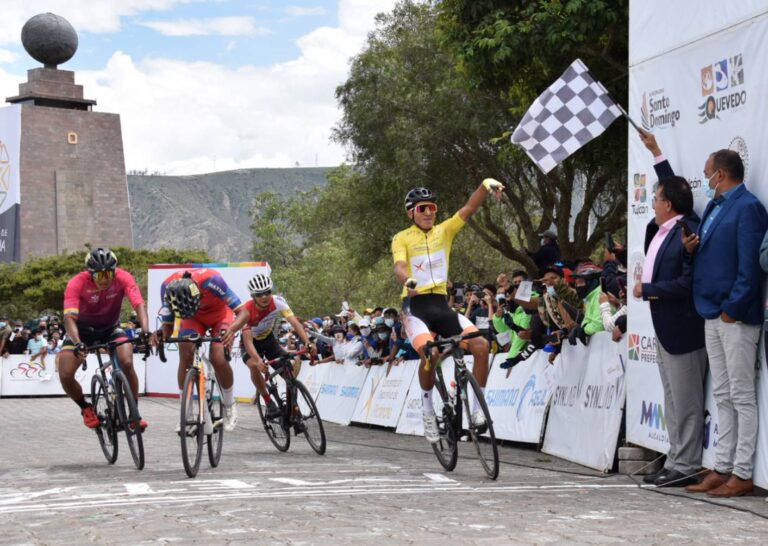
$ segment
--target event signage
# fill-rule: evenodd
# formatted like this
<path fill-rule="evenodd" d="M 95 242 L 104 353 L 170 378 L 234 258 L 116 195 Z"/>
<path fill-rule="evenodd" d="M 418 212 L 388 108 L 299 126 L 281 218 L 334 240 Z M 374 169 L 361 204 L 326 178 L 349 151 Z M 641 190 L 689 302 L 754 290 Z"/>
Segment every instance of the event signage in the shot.
<path fill-rule="evenodd" d="M 372 367 L 367 375 L 351 421 L 395 428 L 396 427 L 417 367 L 414 361 L 408 361 L 395 365 L 385 365 Z"/>
<path fill-rule="evenodd" d="M 613 465 L 622 418 L 625 394 L 625 373 L 616 371 L 624 369 L 625 348 L 623 344 L 613 342 L 610 333 L 600 332 L 591 336 L 589 346 L 565 344 L 556 365 L 561 368 L 552 397 L 544 444 L 543 451 L 604 472 L 610 471 Z"/>
<path fill-rule="evenodd" d="M 20 105 L 12 105 L 0 108 L 0 262 L 20 262 L 20 256 L 20 168 L 21 120 L 21 113 L 22 109 Z"/>
<path fill-rule="evenodd" d="M 316 399 L 318 410 L 323 420 L 343 425 L 349 425 L 364 383 L 369 372 L 369 368 L 352 364 L 344 364 L 328 363 L 320 366 L 328 368 Z"/>

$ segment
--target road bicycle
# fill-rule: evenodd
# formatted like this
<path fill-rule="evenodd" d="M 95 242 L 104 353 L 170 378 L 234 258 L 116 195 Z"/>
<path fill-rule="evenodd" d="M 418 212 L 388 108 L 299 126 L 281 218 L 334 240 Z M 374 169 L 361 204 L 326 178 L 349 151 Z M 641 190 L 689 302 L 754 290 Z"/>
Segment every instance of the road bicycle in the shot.
<path fill-rule="evenodd" d="M 326 437 L 322 421 L 314 401 L 305 385 L 295 377 L 293 369 L 293 358 L 307 354 L 309 350 L 305 348 L 299 351 L 288 354 L 266 362 L 274 371 L 265 373 L 265 380 L 268 392 L 280 410 L 278 417 L 268 418 L 266 412 L 266 403 L 258 391 L 256 402 L 263 426 L 269 438 L 279 451 L 284 452 L 289 449 L 291 438 L 291 428 L 296 436 L 303 434 L 311 447 L 317 454 L 322 455 L 326 452 Z M 285 383 L 285 389 L 281 392 L 276 377 L 281 376 Z"/>
<path fill-rule="evenodd" d="M 458 456 L 458 441 L 463 435 L 471 438 L 482 466 L 489 478 L 494 480 L 498 477 L 499 469 L 498 447 L 496 443 L 492 420 L 482 391 L 472 372 L 466 366 L 464 360 L 465 351 L 460 345 L 463 341 L 484 335 L 480 332 L 471 333 L 444 338 L 440 337 L 426 344 L 425 351 L 429 358 L 429 363 L 435 367 L 436 375 L 435 386 L 443 403 L 442 411 L 437 417 L 439 436 L 438 442 L 432 444 L 436 457 L 446 470 L 451 471 L 456 467 Z M 449 385 L 443 374 L 442 363 L 445 356 L 453 356 L 454 374 L 453 383 Z M 485 418 L 485 424 L 475 423 L 469 395 L 470 390 L 477 400 Z M 463 420 L 467 421 L 467 428 L 463 429 Z M 431 349 L 437 349 L 437 355 Z"/>
<path fill-rule="evenodd" d="M 137 403 L 127 378 L 120 365 L 116 350 L 120 345 L 144 343 L 143 360 L 147 359 L 151 350 L 149 342 L 137 338 L 117 342 L 111 341 L 104 344 L 92 345 L 86 348 L 87 352 L 95 352 L 98 362 L 98 368 L 91 381 L 91 402 L 100 423 L 95 430 L 103 453 L 109 464 L 114 464 L 118 456 L 118 443 L 117 438 L 120 431 L 125 432 L 128 447 L 135 465 L 139 470 L 143 469 L 145 463 L 141 421 Z M 107 351 L 109 358 L 105 363 L 102 349 Z M 83 361 L 82 369 L 87 370 L 87 363 Z"/>
<path fill-rule="evenodd" d="M 168 337 L 158 342 L 159 356 L 162 362 L 166 362 L 164 347 L 164 343 L 192 343 L 195 347 L 193 362 L 186 374 L 183 384 L 181 395 L 179 433 L 181 440 L 181 448 L 182 460 L 186 474 L 191 478 L 197 476 L 202 456 L 203 443 L 206 443 L 209 462 L 212 468 L 217 467 L 220 461 L 223 443 L 223 406 L 221 390 L 211 363 L 204 351 L 203 343 L 217 343 L 221 341 L 220 337 L 201 336 L 197 334 L 183 337 Z M 230 361 L 229 351 L 225 346 L 225 358 Z"/>

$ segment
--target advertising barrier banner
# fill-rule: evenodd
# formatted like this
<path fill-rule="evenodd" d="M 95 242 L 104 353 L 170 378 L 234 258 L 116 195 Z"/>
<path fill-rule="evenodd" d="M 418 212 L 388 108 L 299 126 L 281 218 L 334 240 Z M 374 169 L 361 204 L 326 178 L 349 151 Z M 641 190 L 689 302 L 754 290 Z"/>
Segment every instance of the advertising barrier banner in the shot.
<path fill-rule="evenodd" d="M 54 355 L 46 356 L 46 369 L 42 368 L 38 362 L 30 362 L 27 355 L 10 355 L 6 358 L 0 359 L 2 370 L 2 379 L 0 383 L 0 396 L 38 396 L 65 395 L 55 368 Z M 75 379 L 81 384 L 84 394 L 90 395 L 92 378 L 98 368 L 97 356 L 92 354 L 87 356 L 87 368 L 84 372 L 81 367 L 76 368 Z M 146 365 L 141 355 L 134 355 L 133 362 L 139 381 L 140 394 L 145 394 Z"/>
<path fill-rule="evenodd" d="M 609 333 L 601 332 L 591 336 L 589 347 L 564 345 L 561 355 L 555 365 L 561 367 L 560 374 L 553 392 L 543 449 L 544 452 L 605 472 L 609 472 L 613 464 L 622 418 L 625 394 L 624 350 L 622 344 L 613 342 Z"/>
<path fill-rule="evenodd" d="M 346 364 L 340 365 L 332 363 L 322 365 L 328 368 L 315 403 L 323 420 L 347 426 L 351 420 L 365 380 L 369 372 L 368 368 L 361 366 Z"/>
<path fill-rule="evenodd" d="M 494 364 L 491 368 L 485 393 L 486 400 L 494 425 L 495 437 L 499 439 L 538 444 L 540 440 L 546 407 L 552 394 L 547 385 L 545 373 L 554 366 L 548 363 L 548 353 L 537 351 L 530 357 L 508 370 L 502 369 L 498 366 L 505 361 L 506 355 L 497 355 Z"/>
<path fill-rule="evenodd" d="M 390 365 L 375 366 L 370 369 L 365 381 L 351 421 L 396 428 L 406 400 L 407 394 L 417 368 L 417 361 L 406 361 L 396 366 Z"/>

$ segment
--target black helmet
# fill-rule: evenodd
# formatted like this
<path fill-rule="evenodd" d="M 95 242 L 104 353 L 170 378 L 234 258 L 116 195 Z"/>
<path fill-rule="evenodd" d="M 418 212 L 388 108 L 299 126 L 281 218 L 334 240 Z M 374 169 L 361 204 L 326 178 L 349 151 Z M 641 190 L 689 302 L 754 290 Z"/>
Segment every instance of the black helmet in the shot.
<path fill-rule="evenodd" d="M 200 306 L 201 295 L 199 288 L 195 282 L 185 274 L 183 278 L 174 280 L 169 283 L 165 289 L 164 300 L 165 305 L 172 311 L 174 315 L 183 319 L 188 319 L 194 317 Z"/>
<path fill-rule="evenodd" d="M 406 211 L 411 210 L 418 202 L 431 202 L 436 203 L 437 197 L 433 191 L 424 187 L 418 187 L 410 190 L 405 197 L 405 205 Z"/>
<path fill-rule="evenodd" d="M 115 271 L 117 264 L 117 256 L 108 248 L 99 247 L 93 250 L 86 255 L 85 262 L 85 266 L 88 271 L 92 273 L 106 271 Z"/>

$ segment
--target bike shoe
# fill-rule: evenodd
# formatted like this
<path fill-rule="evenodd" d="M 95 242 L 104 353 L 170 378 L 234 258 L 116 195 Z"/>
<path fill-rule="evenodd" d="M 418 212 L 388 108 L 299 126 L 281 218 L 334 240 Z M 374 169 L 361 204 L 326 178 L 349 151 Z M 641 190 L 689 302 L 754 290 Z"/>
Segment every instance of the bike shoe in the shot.
<path fill-rule="evenodd" d="M 476 433 L 480 434 L 484 433 L 487 429 L 487 425 L 484 413 L 481 408 L 472 413 L 472 423 L 476 429 Z"/>
<path fill-rule="evenodd" d="M 281 411 L 277 404 L 272 400 L 266 405 L 266 417 L 269 419 L 275 419 L 281 417 Z"/>
<path fill-rule="evenodd" d="M 436 443 L 440 440 L 440 436 L 436 417 L 435 412 L 429 413 L 423 413 L 424 434 L 426 439 L 432 444 Z"/>
<path fill-rule="evenodd" d="M 294 430 L 296 435 L 302 434 L 306 432 L 307 429 L 305 424 L 301 422 L 299 422 L 294 425 Z"/>
<path fill-rule="evenodd" d="M 238 418 L 237 404 L 234 403 L 230 406 L 223 406 L 224 422 L 224 431 L 230 432 L 234 430 L 236 426 Z"/>
<path fill-rule="evenodd" d="M 143 432 L 148 426 L 148 424 L 142 417 L 139 422 L 139 424 Z M 129 425 L 130 428 L 133 429 L 135 428 L 135 422 L 132 421 Z"/>
<path fill-rule="evenodd" d="M 83 423 L 89 428 L 94 429 L 100 427 L 100 420 L 92 406 L 88 406 L 80 411 L 83 418 Z"/>

